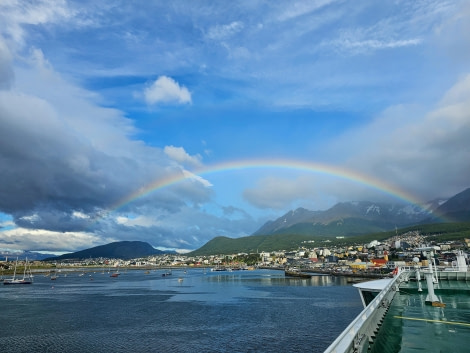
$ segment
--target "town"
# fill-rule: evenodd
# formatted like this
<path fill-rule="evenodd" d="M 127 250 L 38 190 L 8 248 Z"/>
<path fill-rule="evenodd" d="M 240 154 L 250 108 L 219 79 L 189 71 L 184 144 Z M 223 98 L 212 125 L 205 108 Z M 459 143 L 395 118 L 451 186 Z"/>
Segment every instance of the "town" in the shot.
<path fill-rule="evenodd" d="M 467 251 L 470 245 L 470 238 L 463 241 L 451 241 L 439 243 L 431 240 L 417 231 L 414 231 L 398 235 L 381 242 L 375 240 L 367 244 L 343 246 L 315 246 L 315 241 L 310 241 L 294 251 L 274 251 L 270 252 L 262 251 L 255 253 L 241 253 L 226 255 L 191 256 L 183 254 L 169 254 L 132 259 L 92 258 L 87 259 L 65 260 L 58 262 L 31 261 L 30 266 L 33 271 L 65 269 L 74 270 L 81 270 L 85 268 L 111 268 L 142 269 L 175 268 L 213 268 L 230 271 L 259 268 L 282 269 L 295 267 L 307 272 L 315 272 L 339 275 L 352 275 L 368 277 L 378 277 L 386 275 L 393 271 L 397 266 L 427 266 L 431 255 L 434 265 L 443 268 L 451 268 L 455 259 L 457 251 L 462 250 Z M 1 273 L 9 273 L 14 266 L 15 258 L 11 257 L 0 261 Z M 427 254 L 422 251 L 426 248 Z"/>

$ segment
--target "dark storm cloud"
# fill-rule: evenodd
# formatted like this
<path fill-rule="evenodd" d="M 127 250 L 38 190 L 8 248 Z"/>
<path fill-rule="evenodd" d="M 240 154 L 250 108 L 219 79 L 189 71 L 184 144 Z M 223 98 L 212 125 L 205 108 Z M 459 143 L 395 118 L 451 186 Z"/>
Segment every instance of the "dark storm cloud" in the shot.
<path fill-rule="evenodd" d="M 0 143 L 0 163 L 2 167 L 0 191 L 3 196 L 0 200 L 0 208 L 3 212 L 12 213 L 34 209 L 38 206 L 50 205 L 51 207 L 58 206 L 62 209 L 69 210 L 78 208 L 87 210 L 94 207 L 105 207 L 114 201 L 123 192 L 130 192 L 113 179 L 113 174 L 119 170 L 119 174 L 126 174 L 133 161 L 117 156 L 113 157 L 95 149 L 77 136 L 75 132 L 67 127 L 67 117 L 62 117 L 45 103 L 31 97 L 4 93 L 0 95 L 0 128 L 2 132 Z"/>
<path fill-rule="evenodd" d="M 15 222 L 22 227 L 64 231 L 89 229 L 98 212 L 115 207 L 122 200 L 160 178 L 183 176 L 183 169 L 160 149 L 147 146 L 140 141 L 132 140 L 133 124 L 117 110 L 97 107 L 87 99 L 88 92 L 78 89 L 63 82 L 39 61 L 39 70 L 20 75 L 20 80 L 27 75 L 31 81 L 31 86 L 42 84 L 43 88 L 40 94 L 34 96 L 12 90 L 0 91 L 0 130 L 2 134 L 0 141 L 0 211 L 14 216 Z M 210 191 L 199 182 L 189 180 L 160 193 L 157 197 L 151 195 L 146 198 L 156 208 L 175 210 L 186 202 L 197 203 L 209 200 Z M 139 207 L 140 203 L 136 203 L 125 208 Z M 88 217 L 77 217 L 77 213 L 83 213 Z M 43 76 L 45 70 L 48 76 L 46 81 Z M 55 87 L 49 87 L 51 79 Z"/>

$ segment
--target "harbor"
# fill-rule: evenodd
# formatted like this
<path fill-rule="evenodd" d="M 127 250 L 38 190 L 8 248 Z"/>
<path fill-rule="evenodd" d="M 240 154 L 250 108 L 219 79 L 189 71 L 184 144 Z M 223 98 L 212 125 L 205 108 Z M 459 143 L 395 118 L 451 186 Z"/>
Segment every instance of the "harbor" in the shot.
<path fill-rule="evenodd" d="M 11 353 L 44 351 L 82 353 L 102 351 L 117 352 L 251 352 L 267 353 L 286 349 L 290 352 L 323 352 L 334 339 L 363 308 L 355 289 L 342 278 L 327 276 L 315 276 L 310 279 L 286 278 L 281 271 L 259 269 L 250 271 L 216 272 L 198 269 L 172 269 L 172 275 L 163 277 L 164 269 L 148 270 L 122 270 L 118 278 L 111 278 L 108 273 L 97 270 L 85 272 L 80 271 L 60 272 L 55 282 L 44 274 L 34 273 L 34 284 L 29 286 L 0 286 L 0 298 L 2 305 L 2 329 L 0 335 L 2 351 Z M 339 316 L 331 316 L 332 307 Z"/>

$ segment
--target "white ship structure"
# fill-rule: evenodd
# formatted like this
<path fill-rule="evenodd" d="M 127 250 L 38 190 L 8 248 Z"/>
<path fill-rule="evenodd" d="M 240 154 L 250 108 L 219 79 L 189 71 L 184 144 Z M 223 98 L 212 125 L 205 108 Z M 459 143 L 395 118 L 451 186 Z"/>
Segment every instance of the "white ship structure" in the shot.
<path fill-rule="evenodd" d="M 324 353 L 339 353 L 368 352 L 377 353 L 392 352 L 396 353 L 411 352 L 468 352 L 468 337 L 470 337 L 470 274 L 463 251 L 459 251 L 452 267 L 438 268 L 429 256 L 429 265 L 425 267 L 416 266 L 396 268 L 393 277 L 356 284 L 365 308 L 336 339 Z M 420 250 L 432 255 L 432 248 L 421 248 Z"/>

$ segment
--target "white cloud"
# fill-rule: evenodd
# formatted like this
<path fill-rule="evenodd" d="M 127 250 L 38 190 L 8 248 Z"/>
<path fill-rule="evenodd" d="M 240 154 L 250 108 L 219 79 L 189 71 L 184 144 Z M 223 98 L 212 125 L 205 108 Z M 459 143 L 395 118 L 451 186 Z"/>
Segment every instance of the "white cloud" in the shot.
<path fill-rule="evenodd" d="M 449 196 L 468 188 L 470 145 L 468 137 L 470 133 L 470 74 L 461 79 L 443 95 L 443 99 L 433 108 L 426 109 L 418 106 L 400 105 L 387 108 L 372 122 L 362 127 L 349 132 L 339 138 L 326 149 L 333 154 L 348 151 L 347 163 L 349 167 L 360 171 L 366 175 L 370 175 L 391 185 L 395 185 L 427 202 L 428 195 Z"/>
<path fill-rule="evenodd" d="M 289 2 L 287 7 L 283 8 L 282 7 L 282 11 L 277 19 L 280 21 L 292 20 L 304 15 L 309 14 L 318 10 L 325 6 L 326 6 L 334 2 L 334 0 L 321 0 L 319 1 L 315 1 L 307 2 L 305 1 Z"/>
<path fill-rule="evenodd" d="M 337 41 L 338 45 L 341 47 L 356 53 L 361 52 L 366 52 L 372 50 L 386 49 L 402 47 L 418 45 L 423 41 L 418 38 L 413 39 L 393 40 L 381 40 L 373 39 L 356 41 L 345 38 Z"/>
<path fill-rule="evenodd" d="M 114 238 L 103 238 L 97 235 L 85 232 L 58 232 L 41 229 L 29 229 L 18 227 L 10 230 L 0 231 L 0 248 L 6 248 L 16 250 L 43 251 L 74 251 L 84 249 L 114 241 Z"/>
<path fill-rule="evenodd" d="M 90 217 L 89 215 L 85 214 L 82 212 L 77 211 L 73 211 L 72 214 L 73 217 L 81 219 L 89 219 Z"/>
<path fill-rule="evenodd" d="M 19 219 L 22 220 L 23 220 L 33 224 L 40 220 L 40 216 L 38 214 L 34 214 L 29 216 L 24 216 Z"/>
<path fill-rule="evenodd" d="M 160 76 L 155 82 L 144 90 L 144 95 L 146 102 L 150 105 L 162 103 L 171 103 L 186 104 L 191 103 L 191 94 L 187 88 L 178 84 L 175 80 L 169 77 L 165 76 Z"/>
<path fill-rule="evenodd" d="M 165 146 L 164 151 L 165 154 L 171 159 L 179 163 L 196 167 L 200 167 L 202 164 L 201 162 L 202 158 L 199 154 L 192 156 L 187 153 L 183 147 L 167 146 Z"/>
<path fill-rule="evenodd" d="M 193 155 L 188 154 L 183 147 L 165 146 L 164 153 L 172 160 L 183 166 L 187 166 L 193 168 L 200 168 L 203 166 L 202 162 L 202 158 L 199 154 Z M 181 167 L 181 172 L 183 173 L 184 177 L 188 179 L 197 181 L 205 187 L 209 187 L 213 186 L 209 181 Z"/>
<path fill-rule="evenodd" d="M 157 221 L 154 217 L 141 215 L 142 216 L 132 217 L 128 217 L 120 216 L 116 217 L 116 221 L 118 224 L 123 225 L 129 227 L 149 227 L 156 226 L 160 225 L 161 222 Z"/>
<path fill-rule="evenodd" d="M 15 225 L 15 223 L 11 220 L 7 220 L 3 221 L 0 221 L 0 228 L 7 228 L 14 227 Z"/>
<path fill-rule="evenodd" d="M 239 21 L 235 21 L 231 23 L 226 25 L 219 25 L 211 27 L 208 32 L 207 35 L 208 38 L 214 40 L 223 40 L 228 38 L 239 32 L 244 29 L 244 24 Z"/>
<path fill-rule="evenodd" d="M 423 39 L 416 34 L 423 35 L 418 31 L 409 33 L 405 28 L 407 21 L 401 18 L 395 18 L 394 21 L 390 18 L 386 20 L 381 20 L 368 27 L 345 28 L 341 28 L 338 32 L 337 38 L 322 41 L 322 46 L 330 46 L 341 52 L 345 52 L 351 54 L 362 54 L 380 50 L 414 46 L 419 45 L 423 43 Z"/>
<path fill-rule="evenodd" d="M 197 175 L 186 170 L 183 170 L 183 173 L 186 178 L 198 181 L 200 183 L 206 187 L 210 187 L 213 186 L 209 181 Z"/>
<path fill-rule="evenodd" d="M 258 180 L 255 187 L 244 190 L 243 195 L 244 199 L 254 206 L 263 209 L 270 209 L 285 210 L 291 207 L 295 207 L 293 203 L 302 200 L 310 200 L 315 199 L 318 195 L 318 183 L 314 176 L 305 175 L 295 178 L 284 178 L 271 176 Z"/>
<path fill-rule="evenodd" d="M 467 74 L 460 79 L 457 83 L 446 92 L 439 104 L 439 106 L 443 107 L 457 105 L 466 104 L 470 103 L 470 74 Z"/>
<path fill-rule="evenodd" d="M 45 0 L 39 1 L 5 0 L 0 3 L 0 23 L 2 23 L 4 33 L 11 37 L 13 41 L 21 45 L 23 44 L 27 32 L 23 29 L 24 25 L 38 25 L 47 23 L 64 21 L 69 19 L 74 16 L 74 11 L 69 8 L 65 0 Z"/>

